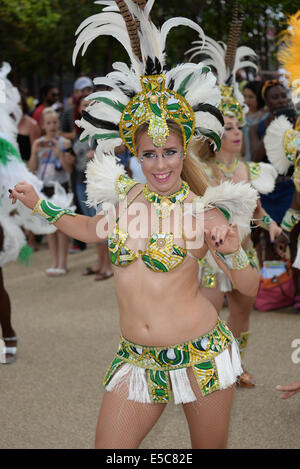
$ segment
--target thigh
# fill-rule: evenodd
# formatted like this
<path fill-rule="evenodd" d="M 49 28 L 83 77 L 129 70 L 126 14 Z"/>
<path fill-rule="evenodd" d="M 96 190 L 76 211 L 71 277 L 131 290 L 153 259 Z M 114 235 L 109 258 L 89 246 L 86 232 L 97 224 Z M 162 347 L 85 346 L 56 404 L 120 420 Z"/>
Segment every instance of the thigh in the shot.
<path fill-rule="evenodd" d="M 167 404 L 143 404 L 128 400 L 128 385 L 124 384 L 117 389 L 111 392 L 105 392 L 99 414 L 96 432 L 95 448 L 100 449 L 137 449 L 141 443 L 160 417 Z"/>
<path fill-rule="evenodd" d="M 207 396 L 203 396 L 196 381 L 193 371 L 190 367 L 188 373 L 192 388 L 197 398 L 197 401 L 183 405 L 184 412 L 189 426 L 192 448 L 195 449 L 222 449 L 226 448 L 227 444 L 232 404 L 234 392 L 234 386 L 224 390 L 214 392 Z"/>

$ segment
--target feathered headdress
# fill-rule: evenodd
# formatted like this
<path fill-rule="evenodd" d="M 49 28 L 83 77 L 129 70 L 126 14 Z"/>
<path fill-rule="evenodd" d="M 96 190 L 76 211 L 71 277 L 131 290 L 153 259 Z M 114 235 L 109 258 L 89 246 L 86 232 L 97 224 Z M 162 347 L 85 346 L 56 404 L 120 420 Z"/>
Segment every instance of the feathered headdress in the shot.
<path fill-rule="evenodd" d="M 22 116 L 22 112 L 19 104 L 20 100 L 20 95 L 18 89 L 12 85 L 10 81 L 7 77 L 11 70 L 11 66 L 7 62 L 3 62 L 2 66 L 0 69 L 0 134 L 6 138 L 13 146 L 17 147 L 17 126 Z"/>
<path fill-rule="evenodd" d="M 124 142 L 130 151 L 136 155 L 135 140 L 135 133 L 139 126 L 145 123 L 149 124 L 148 133 L 156 147 L 162 146 L 169 135 L 167 120 L 173 120 L 181 127 L 185 151 L 193 136 L 210 139 L 218 149 L 223 131 L 223 118 L 217 108 L 220 98 L 215 78 L 208 67 L 203 64 L 182 64 L 166 72 L 166 58 L 165 49 L 167 36 L 171 28 L 181 25 L 189 26 L 197 31 L 204 40 L 203 30 L 195 22 L 182 17 L 170 19 L 164 23 L 160 30 L 155 27 L 149 16 L 155 0 L 99 0 L 94 3 L 105 5 L 102 12 L 88 18 L 81 24 L 76 33 L 78 36 L 73 56 L 74 63 L 81 47 L 83 55 L 92 41 L 102 35 L 112 35 L 125 47 L 131 62 L 131 66 L 118 62 L 113 64 L 113 71 L 106 76 L 94 80 L 95 85 L 104 85 L 112 90 L 95 92 L 86 99 L 93 100 L 76 125 L 83 128 L 81 139 L 87 138 L 96 140 L 100 150 L 106 153 L 113 152 L 115 147 Z"/>
<path fill-rule="evenodd" d="M 292 91 L 292 98 L 295 105 L 300 102 L 300 9 L 296 14 L 288 17 L 287 22 L 288 28 L 281 33 L 280 43 L 282 46 L 277 55 L 278 60 L 287 72 Z"/>
<path fill-rule="evenodd" d="M 198 55 L 202 55 L 209 56 L 202 61 L 203 64 L 214 67 L 216 71 L 222 96 L 221 102 L 219 108 L 223 115 L 227 115 L 230 117 L 236 117 L 240 123 L 244 123 L 244 117 L 247 111 L 247 107 L 244 103 L 244 99 L 242 94 L 239 89 L 236 79 L 236 72 L 240 69 L 247 67 L 257 68 L 255 64 L 245 57 L 256 57 L 255 53 L 251 48 L 244 46 L 237 47 L 240 36 L 240 33 L 243 21 L 243 17 L 239 17 L 238 6 L 236 2 L 228 38 L 227 45 L 222 42 L 218 42 L 206 36 L 204 47 L 201 39 L 192 43 L 196 45 L 185 53 L 188 54 L 192 53 L 191 60 Z"/>

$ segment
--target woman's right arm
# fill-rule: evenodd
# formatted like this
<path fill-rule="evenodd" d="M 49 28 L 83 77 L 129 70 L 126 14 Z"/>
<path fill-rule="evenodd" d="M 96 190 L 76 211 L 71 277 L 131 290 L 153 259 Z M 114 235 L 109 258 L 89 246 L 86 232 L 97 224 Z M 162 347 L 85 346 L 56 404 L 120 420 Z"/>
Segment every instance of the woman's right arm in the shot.
<path fill-rule="evenodd" d="M 103 213 L 92 217 L 78 215 L 74 216 L 65 214 L 54 224 L 57 228 L 59 230 L 69 236 L 87 243 L 94 243 L 106 240 L 109 234 L 112 230 L 111 224 L 115 222 L 113 216 L 107 216 Z M 20 182 L 11 190 L 10 195 L 13 204 L 19 199 L 24 205 L 30 209 L 34 209 L 39 200 L 39 198 L 32 185 L 30 185 L 25 182 Z"/>

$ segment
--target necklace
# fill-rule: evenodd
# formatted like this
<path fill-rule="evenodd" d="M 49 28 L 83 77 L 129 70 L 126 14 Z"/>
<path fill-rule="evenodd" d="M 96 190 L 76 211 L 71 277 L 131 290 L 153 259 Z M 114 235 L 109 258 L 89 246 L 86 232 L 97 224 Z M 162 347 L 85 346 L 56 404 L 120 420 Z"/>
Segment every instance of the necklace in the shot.
<path fill-rule="evenodd" d="M 232 178 L 234 173 L 236 170 L 239 164 L 239 159 L 235 157 L 235 161 L 233 163 L 227 164 L 224 163 L 219 160 L 216 159 L 215 162 L 218 167 L 223 173 L 226 178 Z"/>
<path fill-rule="evenodd" d="M 166 196 L 160 195 L 150 190 L 146 184 L 145 184 L 143 192 L 145 197 L 149 202 L 155 206 L 157 214 L 159 218 L 164 218 L 164 219 L 169 217 L 171 212 L 175 207 L 176 205 L 180 204 L 185 200 L 189 193 L 189 187 L 187 183 L 183 181 L 180 189 L 176 192 L 170 195 Z"/>

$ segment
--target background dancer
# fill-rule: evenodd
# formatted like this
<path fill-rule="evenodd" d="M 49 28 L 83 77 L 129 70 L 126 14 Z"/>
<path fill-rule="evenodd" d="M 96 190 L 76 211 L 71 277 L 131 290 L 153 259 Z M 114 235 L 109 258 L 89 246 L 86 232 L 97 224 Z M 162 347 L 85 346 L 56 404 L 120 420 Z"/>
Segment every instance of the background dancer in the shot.
<path fill-rule="evenodd" d="M 218 43 L 212 39 L 207 37 L 204 46 L 195 46 L 188 52 L 193 52 L 192 58 L 200 54 L 208 56 L 203 62 L 209 66 L 213 66 L 216 71 L 222 97 L 219 108 L 224 118 L 225 124 L 225 130 L 219 151 L 215 151 L 208 145 L 197 142 L 193 147 L 193 152 L 201 162 L 204 170 L 211 184 L 215 185 L 227 180 L 235 182 L 250 182 L 259 192 L 266 193 L 273 191 L 277 174 L 276 170 L 269 164 L 264 163 L 242 162 L 241 155 L 243 140 L 242 128 L 246 121 L 245 117 L 248 110 L 235 78 L 237 70 L 250 66 L 255 67 L 253 63 L 247 60 L 243 60 L 245 56 L 254 57 L 256 53 L 247 47 L 241 46 L 237 48 L 242 21 L 238 16 L 237 6 L 233 16 L 228 41 L 228 46 Z M 212 262 L 204 258 L 201 264 L 201 278 L 202 292 L 214 305 L 220 314 L 223 306 L 225 293 L 228 301 L 229 313 L 227 323 L 240 345 L 240 351 L 243 358 L 247 346 L 250 333 L 250 317 L 255 298 L 235 290 L 222 271 Z M 270 218 L 258 200 L 253 216 L 256 224 L 269 231 L 271 240 L 274 241 L 282 231 L 275 221 Z M 256 253 L 251 242 L 249 225 L 248 234 L 242 244 L 252 265 L 260 272 L 260 268 Z M 239 380 L 239 385 L 245 387 L 251 387 L 255 385 L 252 375 L 245 369 Z"/>

